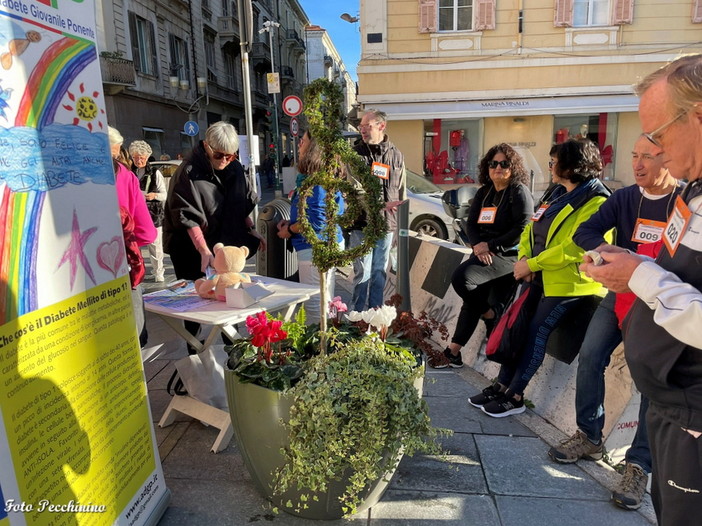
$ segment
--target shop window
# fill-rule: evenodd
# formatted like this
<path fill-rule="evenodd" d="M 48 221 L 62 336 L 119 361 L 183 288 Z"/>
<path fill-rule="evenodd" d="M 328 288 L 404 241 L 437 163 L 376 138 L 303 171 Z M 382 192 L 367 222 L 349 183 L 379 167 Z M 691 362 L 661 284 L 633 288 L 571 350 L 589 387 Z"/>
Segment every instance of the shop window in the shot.
<path fill-rule="evenodd" d="M 478 150 L 480 131 L 480 120 L 449 120 L 435 119 L 424 121 L 424 135 L 425 139 L 424 152 L 424 175 L 433 179 L 435 183 L 456 182 L 471 182 L 467 179 L 477 181 L 478 163 Z"/>
<path fill-rule="evenodd" d="M 554 130 L 553 143 L 559 144 L 569 139 L 575 139 L 586 138 L 592 140 L 598 147 L 602 156 L 604 167 L 604 179 L 614 179 L 613 173 L 617 125 L 617 113 L 602 113 L 592 115 L 557 115 L 554 119 Z"/>

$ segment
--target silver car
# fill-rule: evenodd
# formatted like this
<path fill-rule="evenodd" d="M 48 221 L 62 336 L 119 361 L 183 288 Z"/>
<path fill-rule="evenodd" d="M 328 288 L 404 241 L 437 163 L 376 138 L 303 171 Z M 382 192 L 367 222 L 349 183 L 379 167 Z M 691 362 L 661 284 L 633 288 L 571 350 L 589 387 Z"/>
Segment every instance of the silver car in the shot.
<path fill-rule="evenodd" d="M 427 236 L 435 237 L 445 240 L 449 239 L 449 233 L 453 234 L 452 219 L 445 213 L 441 199 L 444 191 L 426 178 L 410 170 L 406 170 L 406 178 L 407 192 L 410 203 L 409 218 L 410 229 Z"/>

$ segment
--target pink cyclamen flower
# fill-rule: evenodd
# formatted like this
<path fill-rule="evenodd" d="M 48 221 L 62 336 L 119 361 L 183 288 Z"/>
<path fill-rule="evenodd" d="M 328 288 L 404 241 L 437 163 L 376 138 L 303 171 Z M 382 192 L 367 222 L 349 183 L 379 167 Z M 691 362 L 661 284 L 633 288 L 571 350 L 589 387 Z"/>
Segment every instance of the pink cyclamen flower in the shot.
<path fill-rule="evenodd" d="M 342 300 L 340 296 L 335 296 L 329 303 L 329 308 L 330 312 L 334 317 L 340 313 L 347 312 L 348 309 L 346 304 Z"/>

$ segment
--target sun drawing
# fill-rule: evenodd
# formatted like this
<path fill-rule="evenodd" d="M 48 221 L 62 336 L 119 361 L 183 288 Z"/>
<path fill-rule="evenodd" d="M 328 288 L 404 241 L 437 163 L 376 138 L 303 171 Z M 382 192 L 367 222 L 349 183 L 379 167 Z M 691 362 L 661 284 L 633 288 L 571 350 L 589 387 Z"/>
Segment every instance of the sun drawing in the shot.
<path fill-rule="evenodd" d="M 75 112 L 77 116 L 73 118 L 73 125 L 77 125 L 81 124 L 85 126 L 92 132 L 94 126 L 93 124 L 95 121 L 100 129 L 105 129 L 101 117 L 106 113 L 103 109 L 99 107 L 95 99 L 99 96 L 99 92 L 95 91 L 90 94 L 86 94 L 83 82 L 79 86 L 79 92 L 78 96 L 70 91 L 67 91 L 67 96 L 74 104 L 63 104 L 63 108 L 71 112 Z"/>

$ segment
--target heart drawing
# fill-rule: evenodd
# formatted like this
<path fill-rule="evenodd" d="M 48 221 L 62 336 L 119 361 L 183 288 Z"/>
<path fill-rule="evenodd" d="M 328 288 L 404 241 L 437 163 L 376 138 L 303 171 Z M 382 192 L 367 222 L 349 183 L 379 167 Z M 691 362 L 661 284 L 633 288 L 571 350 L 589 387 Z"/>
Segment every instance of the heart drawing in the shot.
<path fill-rule="evenodd" d="M 115 236 L 108 242 L 104 242 L 99 245 L 97 249 L 97 262 L 100 267 L 111 272 L 115 278 L 116 278 L 120 270 L 126 262 L 126 257 L 123 238 L 119 236 Z"/>

